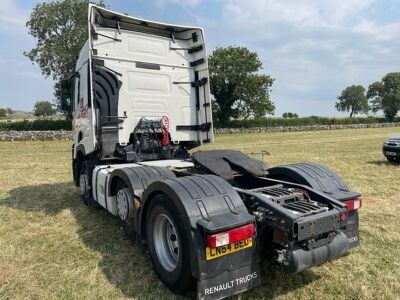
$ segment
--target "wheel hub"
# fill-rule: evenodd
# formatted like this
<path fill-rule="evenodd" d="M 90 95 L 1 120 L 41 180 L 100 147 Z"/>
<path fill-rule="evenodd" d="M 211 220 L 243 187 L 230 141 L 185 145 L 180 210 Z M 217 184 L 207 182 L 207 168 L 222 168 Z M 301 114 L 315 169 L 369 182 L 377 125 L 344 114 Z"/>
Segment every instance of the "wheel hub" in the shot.
<path fill-rule="evenodd" d="M 180 245 L 179 240 L 176 229 L 174 224 L 169 217 L 164 214 L 161 214 L 156 217 L 153 229 L 154 248 L 157 255 L 159 261 L 164 268 L 165 269 L 170 272 L 176 269 L 179 261 L 180 251 Z"/>
<path fill-rule="evenodd" d="M 85 174 L 81 174 L 79 180 L 80 193 L 81 195 L 82 196 L 88 193 L 89 191 L 89 186 L 88 181 L 89 183 L 88 176 Z"/>
<path fill-rule="evenodd" d="M 117 210 L 120 218 L 122 219 L 120 220 L 125 220 L 128 218 L 129 212 L 129 204 L 131 200 L 130 191 L 126 188 L 119 190 L 116 197 L 117 206 Z"/>

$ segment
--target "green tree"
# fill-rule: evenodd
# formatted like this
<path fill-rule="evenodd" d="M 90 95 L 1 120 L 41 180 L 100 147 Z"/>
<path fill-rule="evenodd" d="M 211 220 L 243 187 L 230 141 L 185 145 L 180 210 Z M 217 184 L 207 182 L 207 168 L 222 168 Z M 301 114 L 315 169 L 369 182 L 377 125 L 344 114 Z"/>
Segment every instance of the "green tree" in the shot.
<path fill-rule="evenodd" d="M 54 111 L 52 105 L 49 101 L 37 101 L 34 105 L 34 115 L 39 117 L 44 116 L 49 116 L 54 114 Z"/>
<path fill-rule="evenodd" d="M 0 118 L 5 118 L 7 115 L 7 110 L 3 108 L 0 108 Z"/>
<path fill-rule="evenodd" d="M 362 113 L 366 114 L 369 110 L 368 100 L 365 95 L 365 88 L 360 85 L 353 85 L 344 89 L 341 93 L 342 94 L 337 97 L 338 101 L 335 106 L 338 111 L 343 111 L 350 112 L 350 118 L 355 114 Z"/>
<path fill-rule="evenodd" d="M 103 1 L 73 0 L 59 0 L 39 3 L 34 7 L 29 20 L 26 24 L 30 33 L 36 41 L 36 47 L 23 54 L 31 60 L 31 61 L 38 64 L 46 78 L 51 76 L 55 83 L 54 95 L 57 99 L 58 107 L 60 109 L 59 105 L 61 96 L 60 81 L 61 79 L 69 77 L 74 71 L 77 56 L 88 37 L 88 27 L 87 23 L 88 7 L 89 2 L 104 6 Z"/>
<path fill-rule="evenodd" d="M 13 112 L 14 111 L 10 108 L 6 108 L 7 113 L 7 117 L 11 118 L 10 117 L 12 116 Z"/>
<path fill-rule="evenodd" d="M 296 113 L 288 112 L 284 112 L 282 115 L 283 118 L 298 118 L 298 114 Z"/>
<path fill-rule="evenodd" d="M 215 114 L 217 118 L 221 123 L 225 123 L 231 116 L 248 118 L 249 116 L 262 117 L 267 113 L 273 113 L 275 109 L 273 102 L 269 98 L 270 89 L 274 80 L 268 75 L 258 73 L 262 68 L 262 64 L 256 52 L 251 52 L 247 48 L 230 46 L 231 47 L 220 47 L 213 51 L 209 58 L 210 83 L 211 91 L 215 99 Z"/>
<path fill-rule="evenodd" d="M 375 82 L 370 85 L 368 89 L 367 96 L 371 103 L 372 111 L 375 112 L 382 110 L 385 116 L 389 121 L 393 121 L 395 117 L 400 110 L 400 72 L 392 72 L 394 73 L 389 73 L 384 76 L 381 81 Z"/>

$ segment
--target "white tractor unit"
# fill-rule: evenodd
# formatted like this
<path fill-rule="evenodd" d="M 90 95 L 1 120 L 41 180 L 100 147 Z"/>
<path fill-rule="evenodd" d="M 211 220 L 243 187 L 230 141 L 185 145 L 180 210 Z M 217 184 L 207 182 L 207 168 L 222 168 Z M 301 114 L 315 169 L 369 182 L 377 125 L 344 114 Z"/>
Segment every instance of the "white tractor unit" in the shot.
<path fill-rule="evenodd" d="M 282 267 L 283 271 L 298 272 L 344 255 L 351 248 L 359 245 L 358 210 L 361 205 L 360 194 L 350 191 L 346 184 L 332 171 L 318 164 L 303 163 L 271 167 L 238 151 L 230 150 L 196 151 L 191 149 L 214 140 L 206 46 L 203 30 L 197 27 L 172 25 L 135 18 L 90 4 L 88 15 L 89 36 L 78 57 L 75 74 L 62 82 L 62 105 L 70 108 L 73 124 L 72 162 L 74 182 L 80 189 L 83 201 L 89 207 L 102 207 L 121 220 L 123 231 L 141 250 L 149 252 L 156 274 L 171 291 L 178 294 L 197 289 L 198 299 L 219 299 L 245 291 L 261 283 L 259 263 L 265 257 Z"/>

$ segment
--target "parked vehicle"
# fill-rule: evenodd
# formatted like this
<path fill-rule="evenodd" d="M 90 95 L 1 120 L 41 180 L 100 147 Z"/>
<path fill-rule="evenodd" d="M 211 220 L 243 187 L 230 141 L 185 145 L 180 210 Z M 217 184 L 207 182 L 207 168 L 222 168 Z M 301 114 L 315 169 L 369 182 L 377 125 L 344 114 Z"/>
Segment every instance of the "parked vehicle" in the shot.
<path fill-rule="evenodd" d="M 359 244 L 358 210 L 361 206 L 360 194 L 351 191 L 339 176 L 325 166 L 307 163 L 271 167 L 238 151 L 230 150 L 198 151 L 191 154 L 189 150 L 214 140 L 206 49 L 203 30 L 197 27 L 172 25 L 134 18 L 99 7 L 89 5 L 89 37 L 78 58 L 75 73 L 62 83 L 64 108 L 70 100 L 73 123 L 72 163 L 74 182 L 80 189 L 83 201 L 88 207 L 101 206 L 120 219 L 125 234 L 141 249 L 149 252 L 155 271 L 162 282 L 174 293 L 182 293 L 191 289 L 196 282 L 198 299 L 219 299 L 248 290 L 261 282 L 259 262 L 264 256 L 271 257 L 286 271 L 298 272 L 341 256 Z"/>
<path fill-rule="evenodd" d="M 393 162 L 400 162 L 400 134 L 398 135 L 394 135 L 385 139 L 382 150 L 385 157 L 386 157 L 388 161 Z"/>

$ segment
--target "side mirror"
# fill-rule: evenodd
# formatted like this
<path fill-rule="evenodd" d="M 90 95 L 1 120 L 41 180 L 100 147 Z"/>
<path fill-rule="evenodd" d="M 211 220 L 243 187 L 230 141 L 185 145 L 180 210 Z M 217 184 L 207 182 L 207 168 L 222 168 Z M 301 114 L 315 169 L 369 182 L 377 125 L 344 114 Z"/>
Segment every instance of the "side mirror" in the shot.
<path fill-rule="evenodd" d="M 67 114 L 70 119 L 72 118 L 71 99 L 70 94 L 64 93 L 62 93 L 61 98 L 61 109 L 67 113 Z"/>
<path fill-rule="evenodd" d="M 68 80 L 61 80 L 61 110 L 66 112 L 69 118 L 71 119 L 72 117 L 72 112 L 71 93 L 71 80 L 67 79 Z"/>
<path fill-rule="evenodd" d="M 61 88 L 63 91 L 66 90 L 70 90 L 71 85 L 71 81 L 68 79 L 63 79 L 65 80 L 61 80 Z"/>

